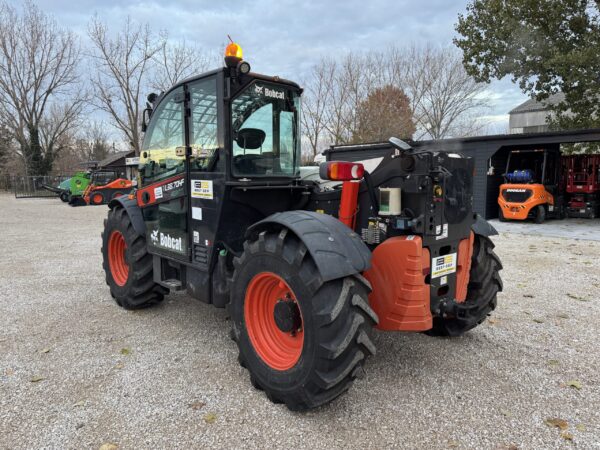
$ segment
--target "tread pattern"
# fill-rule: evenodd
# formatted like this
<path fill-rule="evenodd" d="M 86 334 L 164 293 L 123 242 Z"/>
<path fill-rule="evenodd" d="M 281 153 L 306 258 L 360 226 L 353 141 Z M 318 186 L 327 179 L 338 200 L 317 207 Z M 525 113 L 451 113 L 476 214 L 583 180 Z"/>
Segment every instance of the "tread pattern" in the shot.
<path fill-rule="evenodd" d="M 243 298 L 231 298 L 229 309 L 232 314 L 233 331 L 232 335 L 238 346 L 240 364 L 249 370 L 252 385 L 264 391 L 267 397 L 275 403 L 285 403 L 290 410 L 304 410 L 317 407 L 334 399 L 349 389 L 355 379 L 364 374 L 363 366 L 368 357 L 375 354 L 375 346 L 369 336 L 369 331 L 378 321 L 377 315 L 370 307 L 367 300 L 370 284 L 359 274 L 322 283 L 319 272 L 304 244 L 290 231 L 283 229 L 278 231 L 260 233 L 255 240 L 246 242 L 241 256 L 234 259 L 233 293 L 239 283 L 240 272 L 253 258 L 259 258 L 266 253 L 280 258 L 286 262 L 312 294 L 311 299 L 302 298 L 303 314 L 310 310 L 313 326 L 305 329 L 305 334 L 314 333 L 315 350 L 301 358 L 300 375 L 304 381 L 290 380 L 289 386 L 273 385 L 270 381 L 272 374 L 264 375 L 264 371 L 277 372 L 263 365 L 258 369 L 260 362 L 254 353 L 247 350 L 252 347 L 245 331 L 244 318 L 239 316 L 243 308 Z"/>
<path fill-rule="evenodd" d="M 433 328 L 425 333 L 432 336 L 459 336 L 474 328 L 483 322 L 497 306 L 497 293 L 502 291 L 503 285 L 499 272 L 502 268 L 500 260 L 493 250 L 495 245 L 488 237 L 476 234 L 475 238 L 467 297 L 464 305 L 469 307 L 461 310 L 461 314 L 457 317 L 434 317 Z"/>
<path fill-rule="evenodd" d="M 149 307 L 161 302 L 169 291 L 168 289 L 155 283 L 153 277 L 153 258 L 147 251 L 145 237 L 136 232 L 126 211 L 120 206 L 109 210 L 108 218 L 104 220 L 104 230 L 101 234 L 102 242 L 103 267 L 105 272 L 106 282 L 110 289 L 110 293 L 118 305 L 126 309 L 140 309 Z M 108 261 L 108 238 L 113 230 L 119 230 L 125 238 L 128 247 L 127 254 L 129 269 L 129 279 L 124 287 L 117 286 L 113 281 Z"/>

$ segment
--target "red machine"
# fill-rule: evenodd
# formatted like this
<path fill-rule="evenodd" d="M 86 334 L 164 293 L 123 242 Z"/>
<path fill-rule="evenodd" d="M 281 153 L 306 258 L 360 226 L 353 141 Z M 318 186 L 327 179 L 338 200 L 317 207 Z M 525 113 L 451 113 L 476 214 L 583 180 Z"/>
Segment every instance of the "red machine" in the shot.
<path fill-rule="evenodd" d="M 562 158 L 565 187 L 565 191 L 569 197 L 567 208 L 567 213 L 569 217 L 593 218 L 598 217 L 600 201 L 599 202 L 600 190 L 600 155 L 570 155 Z"/>

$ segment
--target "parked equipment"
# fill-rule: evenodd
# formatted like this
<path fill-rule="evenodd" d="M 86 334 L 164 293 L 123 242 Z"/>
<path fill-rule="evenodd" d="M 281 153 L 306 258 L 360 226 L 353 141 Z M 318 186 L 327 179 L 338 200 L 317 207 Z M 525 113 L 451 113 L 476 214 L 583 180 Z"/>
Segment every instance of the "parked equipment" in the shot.
<path fill-rule="evenodd" d="M 538 224 L 550 217 L 561 219 L 565 218 L 564 196 L 560 186 L 560 150 L 538 149 L 532 150 L 514 150 L 509 153 L 506 171 L 504 175 L 505 183 L 501 185 L 498 199 L 500 220 L 524 220 L 531 217 Z"/>
<path fill-rule="evenodd" d="M 592 218 L 598 217 L 600 205 L 600 155 L 591 155 L 583 154 L 581 155 L 574 155 L 564 156 L 562 160 L 565 180 L 565 188 L 569 198 L 567 206 L 567 213 L 569 217 Z"/>
<path fill-rule="evenodd" d="M 118 172 L 107 170 L 93 172 L 90 180 L 84 191 L 78 196 L 72 194 L 69 203 L 73 206 L 98 205 L 107 204 L 113 199 L 130 193 L 133 186 L 131 181 L 123 178 L 118 178 Z"/>
<path fill-rule="evenodd" d="M 390 151 L 370 174 L 360 162 L 328 161 L 320 165 L 320 180 L 300 180 L 300 87 L 293 81 L 252 73 L 237 43 L 226 48 L 226 66 L 181 82 L 159 96 L 151 95 L 144 115 L 148 120 L 140 161 L 140 178 L 135 198 L 121 197 L 111 200 L 102 238 L 103 265 L 110 292 L 119 305 L 128 309 L 144 308 L 160 302 L 169 291 L 185 289 L 193 297 L 230 311 L 233 338 L 238 346 L 240 364 L 250 372 L 250 381 L 273 401 L 285 403 L 293 411 L 321 406 L 342 394 L 363 371 L 364 361 L 376 352 L 370 334 L 372 326 L 382 330 L 423 332 L 433 336 L 458 336 L 479 325 L 496 306 L 496 295 L 502 288 L 499 260 L 490 237 L 496 231 L 472 211 L 473 160 L 451 152 L 416 152 L 402 140 L 390 139 Z"/>

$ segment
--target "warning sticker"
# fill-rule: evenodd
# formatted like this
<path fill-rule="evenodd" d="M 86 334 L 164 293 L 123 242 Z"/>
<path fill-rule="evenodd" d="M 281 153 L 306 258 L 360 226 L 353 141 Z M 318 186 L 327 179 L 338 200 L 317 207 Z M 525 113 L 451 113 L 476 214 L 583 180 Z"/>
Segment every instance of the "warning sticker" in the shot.
<path fill-rule="evenodd" d="M 212 180 L 191 180 L 191 195 L 193 198 L 212 199 L 214 198 L 213 193 L 213 184 Z"/>
<path fill-rule="evenodd" d="M 154 195 L 156 199 L 161 199 L 163 196 L 163 191 L 162 186 L 161 186 L 154 188 Z"/>
<path fill-rule="evenodd" d="M 444 224 L 442 225 L 437 225 L 436 228 L 436 240 L 444 239 L 448 237 L 448 224 Z"/>
<path fill-rule="evenodd" d="M 437 278 L 449 274 L 456 272 L 456 261 L 457 253 L 448 254 L 448 255 L 432 258 L 431 268 L 431 278 Z"/>

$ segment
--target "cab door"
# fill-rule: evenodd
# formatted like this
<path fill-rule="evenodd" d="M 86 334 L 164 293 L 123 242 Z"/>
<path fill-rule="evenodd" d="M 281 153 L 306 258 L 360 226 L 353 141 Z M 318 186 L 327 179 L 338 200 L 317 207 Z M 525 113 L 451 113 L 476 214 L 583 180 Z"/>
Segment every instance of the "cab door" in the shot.
<path fill-rule="evenodd" d="M 185 126 L 185 96 L 184 87 L 180 86 L 170 91 L 160 102 L 153 114 L 146 132 L 140 158 L 140 188 L 137 193 L 137 199 L 144 217 L 149 252 L 155 254 L 186 262 L 190 260 L 190 253 L 188 233 L 188 202 L 186 192 L 186 171 L 187 173 Z"/>
<path fill-rule="evenodd" d="M 222 89 L 218 89 L 218 83 L 223 83 L 222 77 L 214 75 L 190 83 L 186 86 L 189 102 L 188 124 L 190 153 L 189 157 L 190 221 L 190 236 L 192 248 L 192 262 L 194 267 L 209 273 L 215 250 L 215 240 L 224 193 L 226 172 L 223 137 Z"/>

